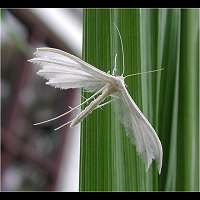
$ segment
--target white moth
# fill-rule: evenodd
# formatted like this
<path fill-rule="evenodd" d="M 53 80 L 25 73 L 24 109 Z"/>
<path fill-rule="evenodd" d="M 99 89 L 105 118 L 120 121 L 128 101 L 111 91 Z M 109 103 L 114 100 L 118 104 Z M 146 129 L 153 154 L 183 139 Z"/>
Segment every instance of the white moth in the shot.
<path fill-rule="evenodd" d="M 75 56 L 57 49 L 44 47 L 42 48 L 37 48 L 35 54 L 35 58 L 28 60 L 43 67 L 36 73 L 49 81 L 45 84 L 63 89 L 76 88 L 81 88 L 90 92 L 94 92 L 94 94 L 79 105 L 56 117 L 33 125 L 38 125 L 52 121 L 64 116 L 92 100 L 89 105 L 72 120 L 55 129 L 55 131 L 69 124 L 71 128 L 80 122 L 95 109 L 103 106 L 111 102 L 113 100 L 103 103 L 106 97 L 110 96 L 115 100 L 121 103 L 124 112 L 121 121 L 125 128 L 129 131 L 131 136 L 133 136 L 138 153 L 142 155 L 148 169 L 154 159 L 156 160 L 159 173 L 161 172 L 162 162 L 162 157 L 163 155 L 161 143 L 153 127 L 145 117 L 127 91 L 124 81 L 127 76 L 115 76 L 114 73 L 116 70 L 116 55 L 115 58 L 115 66 L 112 75 L 104 72 L 98 69 Z"/>

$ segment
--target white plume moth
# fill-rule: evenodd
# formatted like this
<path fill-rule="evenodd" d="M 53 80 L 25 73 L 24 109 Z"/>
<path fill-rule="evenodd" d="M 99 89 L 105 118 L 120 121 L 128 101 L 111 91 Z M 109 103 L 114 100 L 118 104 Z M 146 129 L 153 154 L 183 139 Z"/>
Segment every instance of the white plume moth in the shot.
<path fill-rule="evenodd" d="M 138 153 L 142 155 L 148 169 L 154 159 L 156 160 L 159 173 L 161 172 L 162 162 L 162 157 L 163 155 L 161 143 L 153 127 L 145 117 L 129 94 L 124 83 L 125 78 L 136 74 L 129 75 L 124 77 L 123 74 L 120 76 L 115 76 L 114 74 L 116 70 L 116 62 L 117 54 L 115 57 L 115 65 L 112 74 L 106 73 L 98 69 L 75 56 L 60 50 L 52 48 L 42 47 L 44 48 L 37 48 L 35 54 L 35 58 L 28 60 L 43 67 L 36 73 L 49 81 L 45 84 L 63 89 L 76 88 L 81 88 L 90 92 L 94 92 L 95 93 L 79 105 L 72 108 L 68 111 L 58 116 L 48 120 L 34 124 L 35 125 L 43 124 L 57 119 L 68 114 L 92 100 L 74 119 L 54 129 L 57 130 L 67 125 L 74 126 L 83 120 L 89 114 L 94 110 L 108 104 L 113 100 L 120 102 L 122 106 L 124 113 L 121 121 L 125 128 L 129 131 L 131 136 L 133 136 Z M 113 99 L 104 103 L 104 101 L 109 95 Z M 121 36 L 117 27 L 116 27 L 119 34 L 123 52 L 123 46 Z M 123 68 L 124 66 L 124 54 L 123 56 Z M 148 72 L 160 71 L 160 69 Z"/>

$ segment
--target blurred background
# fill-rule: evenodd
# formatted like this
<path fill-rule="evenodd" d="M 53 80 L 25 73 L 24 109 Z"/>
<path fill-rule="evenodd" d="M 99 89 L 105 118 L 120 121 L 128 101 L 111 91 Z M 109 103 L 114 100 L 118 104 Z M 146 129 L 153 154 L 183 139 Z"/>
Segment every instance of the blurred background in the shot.
<path fill-rule="evenodd" d="M 82 41 L 82 9 L 40 9 L 1 9 L 1 191 L 78 191 L 79 185 L 79 149 L 80 135 L 79 126 L 72 128 L 65 128 L 58 132 L 56 132 L 52 129 L 69 120 L 68 116 L 54 122 L 41 126 L 33 126 L 33 122 L 43 121 L 68 110 L 68 106 L 73 106 L 78 104 L 80 100 L 80 95 L 78 90 L 62 90 L 53 88 L 44 84 L 45 80 L 37 75 L 38 66 L 34 66 L 26 61 L 32 57 L 36 47 L 42 47 L 46 46 L 61 49 L 77 56 L 81 57 Z"/>

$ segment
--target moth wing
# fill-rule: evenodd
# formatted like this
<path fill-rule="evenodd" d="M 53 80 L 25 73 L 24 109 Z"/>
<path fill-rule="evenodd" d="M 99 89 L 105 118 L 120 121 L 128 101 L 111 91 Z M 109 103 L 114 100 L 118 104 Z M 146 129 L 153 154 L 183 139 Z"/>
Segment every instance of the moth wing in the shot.
<path fill-rule="evenodd" d="M 122 115 L 120 118 L 120 120 L 124 126 L 127 131 L 128 135 L 132 138 L 136 146 L 137 152 L 142 155 L 147 167 L 147 169 L 149 168 L 152 162 L 152 160 L 156 160 L 159 173 L 161 172 L 162 164 L 162 158 L 163 154 L 162 147 L 161 143 L 153 127 L 152 126 L 140 110 L 129 94 L 125 87 L 124 86 L 124 90 L 116 100 L 117 102 L 121 104 L 119 107 L 121 109 L 120 112 Z"/>
<path fill-rule="evenodd" d="M 46 83 L 48 85 L 52 86 L 56 88 L 64 89 L 75 88 L 82 88 L 86 90 L 92 92 L 96 92 L 94 91 L 98 90 L 104 86 L 104 82 L 103 82 L 98 79 L 96 79 L 88 74 L 83 72 L 79 70 L 75 70 L 64 68 L 61 66 L 53 64 L 46 64 L 48 65 L 43 65 L 41 69 L 36 73 L 48 80 Z"/>
<path fill-rule="evenodd" d="M 105 85 L 111 76 L 102 71 L 85 62 L 79 58 L 63 51 L 57 49 L 44 47 L 42 48 L 37 48 L 37 51 L 33 54 L 35 54 L 35 58 L 28 60 L 43 67 L 36 73 L 39 75 L 47 79 L 49 81 L 45 83 L 52 86 L 58 88 L 64 89 L 75 88 L 82 88 L 88 91 L 93 92 L 97 91 Z"/>
<path fill-rule="evenodd" d="M 96 77 L 105 81 L 107 81 L 110 79 L 110 75 L 102 71 L 86 62 L 77 57 L 66 52 L 58 49 L 45 47 L 41 47 L 43 48 L 37 48 L 36 52 L 34 53 L 37 59 L 34 59 L 36 63 L 37 62 L 41 63 L 48 62 L 58 64 L 65 66 L 72 67 L 88 73 Z"/>

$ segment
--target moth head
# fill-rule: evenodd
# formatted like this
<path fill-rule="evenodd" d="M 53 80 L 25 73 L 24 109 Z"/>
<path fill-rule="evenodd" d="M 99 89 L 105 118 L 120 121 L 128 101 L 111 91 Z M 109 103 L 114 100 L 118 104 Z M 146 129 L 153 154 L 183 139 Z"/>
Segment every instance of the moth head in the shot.
<path fill-rule="evenodd" d="M 115 77 L 116 79 L 116 83 L 117 87 L 120 91 L 121 88 L 123 91 L 125 85 L 126 88 L 127 86 L 124 81 L 125 79 L 125 77 L 121 76 L 117 76 Z"/>

